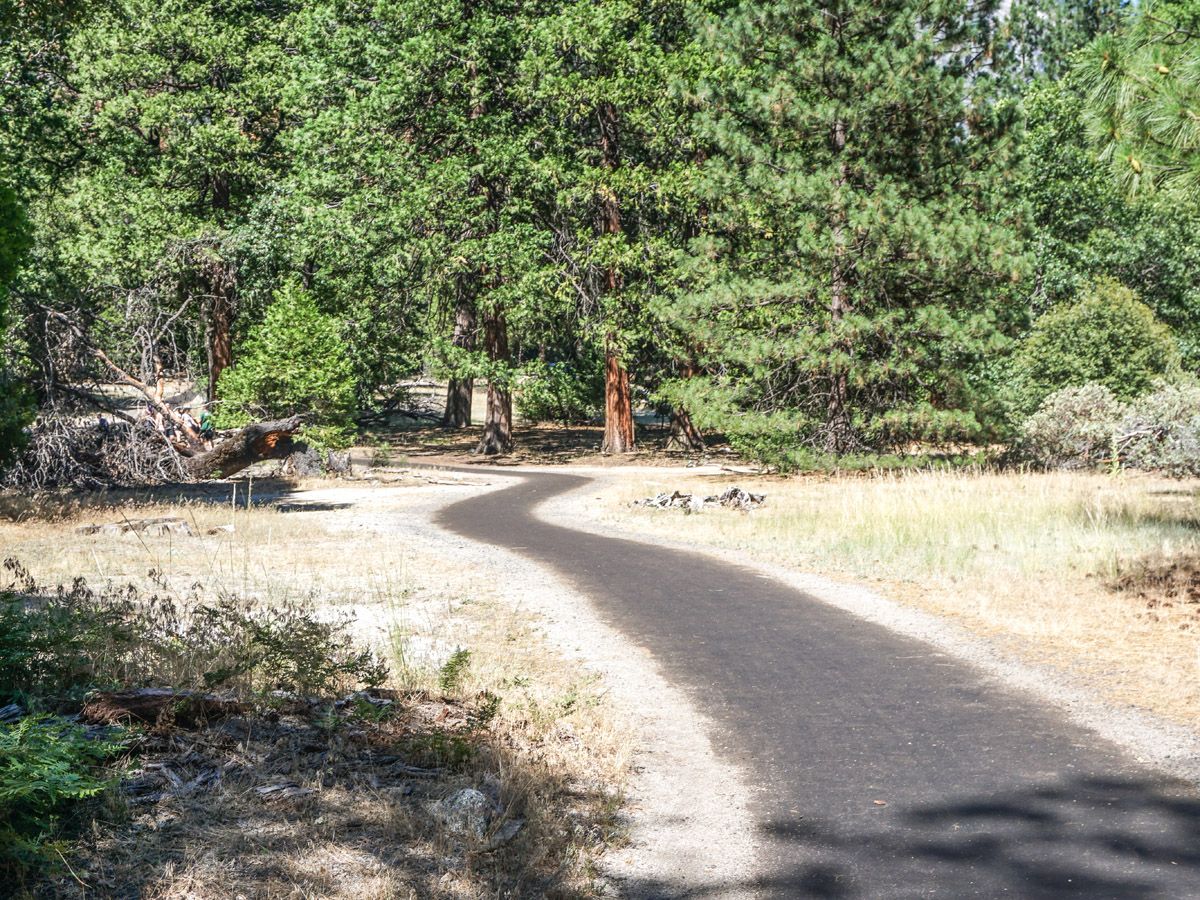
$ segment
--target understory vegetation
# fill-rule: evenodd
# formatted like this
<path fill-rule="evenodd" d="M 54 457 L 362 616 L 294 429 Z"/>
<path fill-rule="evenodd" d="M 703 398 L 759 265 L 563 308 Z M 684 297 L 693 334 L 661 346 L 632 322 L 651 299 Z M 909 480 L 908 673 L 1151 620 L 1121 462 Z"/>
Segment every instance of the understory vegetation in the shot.
<path fill-rule="evenodd" d="M 433 575 L 439 567 L 407 548 L 402 571 L 367 571 L 349 555 L 327 512 L 283 511 L 265 486 L 251 507 L 199 495 L 181 505 L 157 505 L 142 497 L 65 497 L 62 509 L 10 496 L 0 527 L 0 545 L 17 555 L 5 564 L 0 592 L 0 882 L 19 896 L 227 896 L 230 883 L 248 895 L 364 897 L 590 896 L 596 856 L 622 840 L 617 816 L 626 749 L 593 680 L 556 667 L 530 625 L 494 611 L 476 584 Z M 144 515 L 189 523 L 188 531 L 83 533 L 77 529 L 96 518 L 130 522 Z M 471 815 L 455 813 L 463 797 L 480 806 Z M 262 566 L 262 548 L 270 548 L 272 566 Z"/>

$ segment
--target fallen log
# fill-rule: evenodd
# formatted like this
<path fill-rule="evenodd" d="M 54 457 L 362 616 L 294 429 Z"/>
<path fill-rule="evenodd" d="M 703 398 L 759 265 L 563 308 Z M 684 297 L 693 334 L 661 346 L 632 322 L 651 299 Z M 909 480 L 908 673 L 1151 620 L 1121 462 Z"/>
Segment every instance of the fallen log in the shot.
<path fill-rule="evenodd" d="M 246 706 L 238 701 L 209 694 L 161 688 L 143 688 L 117 691 L 98 692 L 86 699 L 79 718 L 88 724 L 123 725 L 134 723 L 157 725 L 169 722 L 189 727 L 198 723 L 243 712 Z"/>
<path fill-rule="evenodd" d="M 285 458 L 300 449 L 291 436 L 301 427 L 301 417 L 295 416 L 287 419 L 249 425 L 223 440 L 212 449 L 183 460 L 183 466 L 188 475 L 196 479 L 211 478 L 226 478 L 261 460 Z"/>

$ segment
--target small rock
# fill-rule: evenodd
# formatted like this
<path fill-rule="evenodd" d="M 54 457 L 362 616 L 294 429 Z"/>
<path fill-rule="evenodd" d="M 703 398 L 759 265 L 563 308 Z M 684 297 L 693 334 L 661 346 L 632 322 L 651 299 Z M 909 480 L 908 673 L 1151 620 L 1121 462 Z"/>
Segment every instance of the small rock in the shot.
<path fill-rule="evenodd" d="M 500 826 L 488 841 L 486 850 L 495 850 L 511 841 L 522 829 L 525 823 L 525 819 L 509 819 Z"/>
<path fill-rule="evenodd" d="M 436 818 L 440 820 L 450 833 L 461 836 L 469 836 L 481 841 L 485 838 L 491 822 L 499 811 L 493 802 L 485 794 L 473 788 L 464 788 L 431 805 L 431 811 Z"/>

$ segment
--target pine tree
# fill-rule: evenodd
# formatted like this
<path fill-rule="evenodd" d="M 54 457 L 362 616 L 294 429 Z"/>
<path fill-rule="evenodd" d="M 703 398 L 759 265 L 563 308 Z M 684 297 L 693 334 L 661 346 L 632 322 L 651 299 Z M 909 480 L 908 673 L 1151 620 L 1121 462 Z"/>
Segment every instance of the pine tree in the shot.
<path fill-rule="evenodd" d="M 285 126 L 279 104 L 284 55 L 282 34 L 287 2 L 195 2 L 125 0 L 88 8 L 69 31 L 55 69 L 40 74 L 74 155 L 69 167 L 57 159 L 44 160 L 43 192 L 30 207 L 38 244 L 38 277 L 27 286 L 32 300 L 68 309 L 87 323 L 108 322 L 95 335 L 150 381 L 161 367 L 191 365 L 206 370 L 210 395 L 231 357 L 240 283 L 239 239 L 259 196 L 284 166 L 279 137 Z M 132 347 L 131 335 L 142 332 L 150 346 Z"/>
<path fill-rule="evenodd" d="M 1006 288 L 1020 269 L 1016 243 L 995 209 L 1009 141 L 1001 114 L 971 100 L 971 62 L 980 58 L 979 32 L 965 2 L 845 2 L 778 2 L 744 7 L 707 29 L 716 69 L 701 89 L 700 133 L 715 149 L 702 174 L 709 211 L 706 233 L 693 242 L 688 282 L 663 311 L 693 336 L 709 372 L 686 391 L 702 426 L 721 428 L 749 449 L 785 455 L 800 446 L 841 453 L 927 440 L 970 438 L 981 433 L 983 399 L 973 372 L 996 347 Z"/>
<path fill-rule="evenodd" d="M 1200 9 L 1194 2 L 1168 2 L 1139 3 L 1122 31 L 1097 38 L 1080 61 L 1078 71 L 1088 99 L 1089 127 L 1102 159 L 1111 165 L 1118 179 L 1131 194 L 1162 188 L 1193 207 L 1200 199 L 1200 105 Z"/>

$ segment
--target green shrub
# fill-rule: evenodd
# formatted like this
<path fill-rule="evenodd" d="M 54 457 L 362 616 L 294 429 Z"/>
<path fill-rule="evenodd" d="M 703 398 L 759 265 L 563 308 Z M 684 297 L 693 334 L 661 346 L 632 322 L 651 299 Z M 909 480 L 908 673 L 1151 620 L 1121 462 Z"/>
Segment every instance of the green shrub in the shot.
<path fill-rule="evenodd" d="M 304 436 L 310 443 L 322 448 L 348 447 L 355 435 L 356 385 L 350 353 L 336 320 L 320 312 L 310 294 L 291 282 L 279 291 L 261 322 L 251 330 L 233 366 L 222 373 L 217 390 L 222 402 L 218 418 L 219 427 L 238 427 L 256 419 L 271 419 L 299 415 L 305 418 Z"/>
<path fill-rule="evenodd" d="M 1169 328 L 1158 320 L 1150 308 L 1138 300 L 1134 292 L 1109 279 L 1101 279 L 1077 303 L 1056 307 L 1039 318 L 1013 358 L 1011 383 L 1014 411 L 1022 418 L 1032 414 L 1049 395 L 1063 388 L 1094 384 L 1105 385 L 1117 399 L 1130 399 L 1150 391 L 1156 379 L 1179 368 L 1178 346 Z"/>
<path fill-rule="evenodd" d="M 549 421 L 567 423 L 580 423 L 590 421 L 602 412 L 604 386 L 602 370 L 598 364 L 591 366 L 580 366 L 562 362 L 552 363 L 534 361 L 524 366 L 516 397 L 518 409 L 523 418 L 537 422 Z"/>
<path fill-rule="evenodd" d="M 15 884 L 23 874 L 57 860 L 55 840 L 61 818 L 71 805 L 95 797 L 113 782 L 102 773 L 102 762 L 122 748 L 119 737 L 111 736 L 102 740 L 89 737 L 84 728 L 64 723 L 61 719 L 40 716 L 28 717 L 13 725 L 0 725 L 0 882 Z"/>
<path fill-rule="evenodd" d="M 1016 450 L 1021 459 L 1043 468 L 1083 468 L 1092 467 L 1114 459 L 1116 427 L 1128 411 L 1127 405 L 1118 400 L 1106 385 L 1090 384 L 1085 386 L 1063 388 L 1045 399 L 1039 409 L 1022 424 Z"/>
<path fill-rule="evenodd" d="M 1175 476 L 1200 475 L 1200 381 L 1188 378 L 1159 382 L 1156 389 L 1127 403 L 1118 400 L 1106 386 L 1096 384 L 1060 390 L 1047 398 L 1037 412 L 1023 423 L 1016 449 L 1019 458 L 1045 468 L 1083 468 L 1117 464 L 1132 469 L 1161 472 Z"/>

